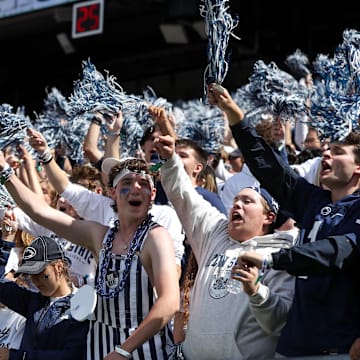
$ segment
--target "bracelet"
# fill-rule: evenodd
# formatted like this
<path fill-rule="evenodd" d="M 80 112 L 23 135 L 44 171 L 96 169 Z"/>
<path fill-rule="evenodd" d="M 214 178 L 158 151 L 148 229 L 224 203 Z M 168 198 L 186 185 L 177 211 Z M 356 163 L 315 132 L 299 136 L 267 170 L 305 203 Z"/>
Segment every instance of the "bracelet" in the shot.
<path fill-rule="evenodd" d="M 94 116 L 91 121 L 92 124 L 97 124 L 95 125 L 101 126 L 102 122 L 98 117 Z"/>
<path fill-rule="evenodd" d="M 6 164 L 3 169 L 0 173 L 0 181 L 1 185 L 3 185 L 9 180 L 10 176 L 14 174 L 15 173 L 12 167 L 7 163 Z"/>
<path fill-rule="evenodd" d="M 266 255 L 263 259 L 262 266 L 260 270 L 257 278 L 255 282 L 255 285 L 257 285 L 262 279 L 265 273 L 265 271 L 268 267 L 268 261 Z"/>
<path fill-rule="evenodd" d="M 45 160 L 42 160 L 42 164 L 45 165 L 49 163 L 53 160 L 53 156 L 54 155 L 50 154 L 49 158 Z"/>
<path fill-rule="evenodd" d="M 108 136 L 120 136 L 120 131 L 108 131 Z"/>
<path fill-rule="evenodd" d="M 43 164 L 48 164 L 53 158 L 52 152 L 51 152 L 50 148 L 47 147 L 42 154 L 38 154 L 38 158 L 42 163 Z"/>
<path fill-rule="evenodd" d="M 263 257 L 262 266 L 260 270 L 259 274 L 256 280 L 255 285 L 257 285 L 262 279 L 265 273 L 265 270 L 270 269 L 271 269 L 273 265 L 273 261 L 271 253 L 269 254 L 267 254 Z"/>
<path fill-rule="evenodd" d="M 271 269 L 273 266 L 273 259 L 271 253 L 267 254 L 266 254 L 263 260 L 262 267 L 264 270 L 267 269 Z"/>
<path fill-rule="evenodd" d="M 122 349 L 120 345 L 116 345 L 115 348 L 115 352 L 119 354 L 127 359 L 132 359 L 132 354 L 129 352 L 123 349 Z"/>

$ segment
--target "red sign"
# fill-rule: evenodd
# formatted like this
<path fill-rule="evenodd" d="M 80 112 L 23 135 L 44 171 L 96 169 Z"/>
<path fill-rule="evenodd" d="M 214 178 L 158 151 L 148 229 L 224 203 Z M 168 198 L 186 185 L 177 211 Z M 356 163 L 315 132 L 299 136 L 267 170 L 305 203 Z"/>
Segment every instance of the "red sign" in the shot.
<path fill-rule="evenodd" d="M 75 4 L 73 6 L 72 36 L 72 38 L 76 38 L 88 36 L 102 33 L 103 29 L 103 22 L 104 0 L 93 0 Z"/>

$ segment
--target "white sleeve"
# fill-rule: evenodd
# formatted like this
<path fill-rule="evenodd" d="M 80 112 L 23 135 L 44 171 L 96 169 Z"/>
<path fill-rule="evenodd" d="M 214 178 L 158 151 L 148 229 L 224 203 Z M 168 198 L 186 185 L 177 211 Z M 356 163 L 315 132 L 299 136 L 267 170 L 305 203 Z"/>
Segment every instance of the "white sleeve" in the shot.
<path fill-rule="evenodd" d="M 15 207 L 13 210 L 16 220 L 18 224 L 18 228 L 35 237 L 40 236 L 49 236 L 53 235 L 53 232 L 45 227 L 37 223 L 21 209 L 19 207 Z"/>
<path fill-rule="evenodd" d="M 61 195 L 73 206 L 79 215 L 81 217 L 87 220 L 96 221 L 104 225 L 108 226 L 114 218 L 118 218 L 112 207 L 113 201 L 112 199 L 108 197 L 91 191 L 87 189 L 82 186 L 69 182 L 68 186 Z"/>
<path fill-rule="evenodd" d="M 4 274 L 7 274 L 12 271 L 17 271 L 20 259 L 19 258 L 19 248 L 14 247 L 12 248 L 11 248 L 8 260 L 7 259 L 7 264 L 5 265 Z"/>
<path fill-rule="evenodd" d="M 275 334 L 279 335 L 281 330 L 286 322 L 287 316 L 293 300 L 295 285 L 295 277 L 284 271 L 268 270 L 261 283 L 258 294 L 253 297 L 249 296 L 251 310 L 257 320 L 260 327 L 268 334 Z"/>
<path fill-rule="evenodd" d="M 173 240 L 176 259 L 176 264 L 180 265 L 185 250 L 184 245 L 184 241 L 185 235 L 180 221 L 175 210 L 168 205 L 154 205 L 150 211 L 153 216 L 153 220 L 161 225 L 168 230 L 169 233 Z"/>
<path fill-rule="evenodd" d="M 300 164 L 295 164 L 290 166 L 300 175 L 300 176 L 305 178 L 308 182 L 317 185 L 319 185 L 318 177 L 318 173 L 319 167 L 321 164 L 321 157 L 317 157 L 315 158 L 309 159 L 306 161 Z"/>
<path fill-rule="evenodd" d="M 223 159 L 220 159 L 217 166 L 214 171 L 215 171 L 216 178 L 217 177 L 222 180 L 225 181 L 227 180 L 235 174 L 233 173 L 232 173 L 227 170 L 226 171 L 225 165 Z"/>
<path fill-rule="evenodd" d="M 296 119 L 294 130 L 294 142 L 299 149 L 303 150 L 305 148 L 304 147 L 303 143 L 306 137 L 308 130 L 308 125 L 306 115 L 304 117 L 300 118 L 300 117 Z"/>
<path fill-rule="evenodd" d="M 203 252 L 211 252 L 217 245 L 217 241 L 223 241 L 217 234 L 223 234 L 227 226 L 227 220 L 226 216 L 213 206 L 197 192 L 184 168 L 182 161 L 178 155 L 174 154 L 161 168 L 161 178 L 164 189 L 180 220 L 189 243 L 197 259 L 201 257 Z M 212 241 L 212 236 L 216 238 L 216 241 Z"/>

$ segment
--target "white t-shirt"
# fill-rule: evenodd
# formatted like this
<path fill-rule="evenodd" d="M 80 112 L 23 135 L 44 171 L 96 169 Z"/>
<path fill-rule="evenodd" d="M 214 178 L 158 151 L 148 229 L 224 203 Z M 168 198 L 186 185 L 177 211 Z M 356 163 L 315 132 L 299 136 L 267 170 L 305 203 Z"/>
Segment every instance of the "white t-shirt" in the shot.
<path fill-rule="evenodd" d="M 21 343 L 24 330 L 25 326 L 26 319 L 21 315 L 6 307 L 0 307 L 0 348 L 19 349 Z"/>

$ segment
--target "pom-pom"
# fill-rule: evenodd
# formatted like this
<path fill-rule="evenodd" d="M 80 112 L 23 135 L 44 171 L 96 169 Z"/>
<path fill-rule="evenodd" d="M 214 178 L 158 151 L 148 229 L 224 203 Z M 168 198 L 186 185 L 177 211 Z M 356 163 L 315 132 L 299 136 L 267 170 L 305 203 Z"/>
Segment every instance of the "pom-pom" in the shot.
<path fill-rule="evenodd" d="M 230 36 L 240 40 L 232 31 L 238 26 L 238 19 L 232 17 L 229 11 L 229 2 L 226 0 L 202 0 L 200 6 L 200 14 L 205 20 L 205 31 L 208 37 L 207 56 L 208 64 L 204 72 L 204 93 L 203 100 L 206 101 L 207 87 L 208 84 L 213 83 L 222 84 L 227 74 L 229 65 L 229 54 L 227 51 Z"/>
<path fill-rule="evenodd" d="M 90 113 L 94 114 L 98 112 L 110 115 L 116 115 L 121 110 L 126 110 L 131 113 L 136 111 L 137 103 L 136 99 L 125 94 L 121 86 L 116 82 L 116 78 L 112 76 L 106 71 L 106 77 L 96 69 L 95 65 L 89 60 L 82 62 L 82 77 L 74 82 L 73 91 L 69 98 L 69 106 L 68 115 L 72 118 L 74 118 L 85 113 Z"/>
<path fill-rule="evenodd" d="M 26 129 L 32 126 L 31 122 L 29 118 L 23 114 L 19 113 L 14 113 L 12 105 L 6 104 L 2 104 L 0 107 L 0 148 L 3 149 L 14 144 L 23 143 L 26 136 Z"/>
<path fill-rule="evenodd" d="M 301 78 L 307 77 L 306 76 L 311 73 L 309 66 L 310 63 L 308 58 L 306 54 L 301 51 L 300 49 L 296 49 L 294 53 L 290 55 L 286 58 L 285 63 L 289 68 L 290 72 L 296 77 Z"/>

